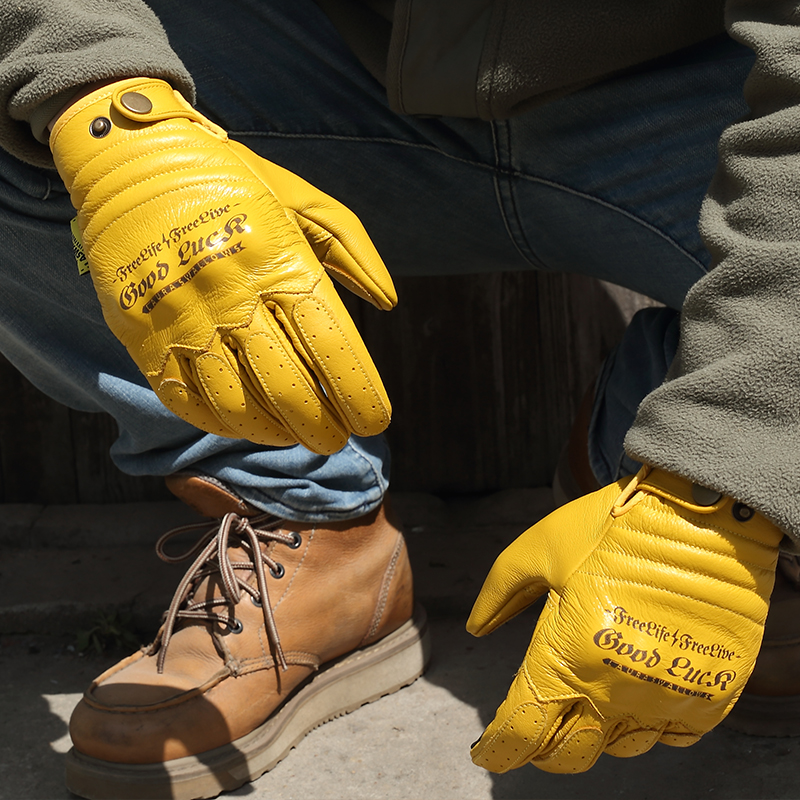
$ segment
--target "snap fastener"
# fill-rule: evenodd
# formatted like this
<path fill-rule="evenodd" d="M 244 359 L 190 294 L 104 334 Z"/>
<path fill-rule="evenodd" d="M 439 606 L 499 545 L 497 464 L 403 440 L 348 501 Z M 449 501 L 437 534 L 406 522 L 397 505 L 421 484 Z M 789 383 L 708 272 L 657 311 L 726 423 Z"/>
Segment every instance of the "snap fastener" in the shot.
<path fill-rule="evenodd" d="M 743 522 L 749 521 L 753 517 L 755 513 L 753 509 L 743 503 L 737 502 L 732 506 L 732 514 L 738 521 Z"/>
<path fill-rule="evenodd" d="M 692 498 L 697 505 L 704 506 L 712 506 L 722 498 L 722 494 L 712 489 L 696 484 L 692 484 Z"/>
<path fill-rule="evenodd" d="M 112 127 L 111 121 L 105 117 L 99 117 L 94 119 L 90 125 L 90 134 L 96 138 L 102 138 L 108 134 Z"/>
<path fill-rule="evenodd" d="M 120 98 L 120 102 L 124 108 L 133 113 L 140 114 L 147 114 L 152 110 L 153 106 L 151 101 L 144 95 L 138 92 L 126 92 Z"/>

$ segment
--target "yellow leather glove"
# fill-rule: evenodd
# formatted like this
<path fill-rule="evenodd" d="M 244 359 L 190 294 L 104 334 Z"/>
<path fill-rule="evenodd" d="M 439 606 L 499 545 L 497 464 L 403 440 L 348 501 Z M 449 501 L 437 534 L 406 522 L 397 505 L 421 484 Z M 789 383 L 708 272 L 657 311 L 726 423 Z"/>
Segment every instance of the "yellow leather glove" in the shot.
<path fill-rule="evenodd" d="M 657 741 L 676 746 L 690 746 L 725 717 L 744 687 L 759 652 L 782 532 L 748 507 L 698 487 L 664 471 L 645 467 L 635 478 L 617 482 L 562 507 L 524 533 L 501 554 L 489 573 L 466 626 L 476 636 L 486 635 L 527 607 L 549 588 L 549 594 L 523 662 L 504 701 L 471 753 L 474 763 L 493 772 L 503 772 L 530 763 L 548 772 L 569 773 L 587 771 L 604 751 L 623 758 L 647 752 Z"/>
<path fill-rule="evenodd" d="M 299 443 L 324 455 L 342 448 L 350 434 L 373 435 L 385 429 L 392 413 L 382 382 L 355 326 L 328 275 L 384 311 L 396 305 L 396 294 L 389 274 L 355 214 L 288 171 L 258 157 L 196 111 L 164 81 L 140 78 L 113 83 L 78 100 L 56 121 L 49 140 L 56 166 L 71 194 L 93 280 L 107 325 L 126 347 L 162 402 L 181 418 L 210 433 L 277 446 Z"/>

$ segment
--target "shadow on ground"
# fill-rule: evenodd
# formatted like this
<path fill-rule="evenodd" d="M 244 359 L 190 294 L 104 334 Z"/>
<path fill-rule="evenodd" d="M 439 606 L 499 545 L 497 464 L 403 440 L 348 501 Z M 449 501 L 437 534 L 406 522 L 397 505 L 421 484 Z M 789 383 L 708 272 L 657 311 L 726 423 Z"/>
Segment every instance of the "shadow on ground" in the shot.
<path fill-rule="evenodd" d="M 800 738 L 764 738 L 747 736 L 719 726 L 691 748 L 676 748 L 658 744 L 648 753 L 628 760 L 603 755 L 592 770 L 581 775 L 554 775 L 526 766 L 506 774 L 491 776 L 491 797 L 506 800 L 572 800 L 576 798 L 645 798 L 652 800 L 711 797 L 761 800 L 800 797 Z M 430 683 L 443 687 L 461 702 L 475 706 L 483 728 L 491 722 L 496 708 L 502 701 L 526 649 L 540 605 L 520 616 L 490 636 L 479 640 L 460 630 L 462 624 L 445 626 L 435 644 L 436 659 L 426 677 Z M 465 749 L 476 739 L 465 736 L 462 744 Z"/>

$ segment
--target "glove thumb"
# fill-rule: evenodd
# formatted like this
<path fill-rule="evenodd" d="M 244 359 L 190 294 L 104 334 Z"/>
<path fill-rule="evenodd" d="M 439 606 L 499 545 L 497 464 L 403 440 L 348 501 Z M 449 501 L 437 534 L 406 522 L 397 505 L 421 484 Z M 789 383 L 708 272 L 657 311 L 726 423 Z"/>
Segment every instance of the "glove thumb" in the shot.
<path fill-rule="evenodd" d="M 476 600 L 467 623 L 467 631 L 476 636 L 482 636 L 490 633 L 528 607 L 550 588 L 559 591 L 571 574 L 592 550 L 607 528 L 611 509 L 630 479 L 624 479 L 561 507 L 522 534 L 500 554 L 491 569 Z"/>
<path fill-rule="evenodd" d="M 392 309 L 397 304 L 397 294 L 391 278 L 381 258 L 358 217 L 348 208 L 297 176 L 275 164 L 265 162 L 242 145 L 232 141 L 230 146 L 257 175 L 269 169 L 268 183 L 270 190 L 299 228 L 318 260 L 330 275 L 350 291 L 383 311 Z"/>

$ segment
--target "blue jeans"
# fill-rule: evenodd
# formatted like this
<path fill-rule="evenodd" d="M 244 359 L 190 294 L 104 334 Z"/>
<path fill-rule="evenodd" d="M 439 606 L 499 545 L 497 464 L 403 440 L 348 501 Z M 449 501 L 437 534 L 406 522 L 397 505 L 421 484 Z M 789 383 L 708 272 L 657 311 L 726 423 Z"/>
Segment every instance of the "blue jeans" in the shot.
<path fill-rule="evenodd" d="M 753 60 L 749 52 L 727 39 L 716 40 L 597 85 L 508 121 L 407 118 L 391 112 L 380 87 L 352 56 L 326 18 L 310 0 L 271 4 L 262 0 L 232 0 L 222 15 L 214 0 L 198 0 L 187 15 L 184 3 L 152 0 L 173 44 L 197 82 L 200 109 L 261 155 L 292 170 L 349 206 L 360 216 L 393 275 L 427 275 L 527 269 L 580 272 L 632 288 L 666 304 L 637 318 L 599 378 L 590 445 L 593 468 L 603 484 L 627 468 L 621 444 L 641 399 L 662 380 L 677 344 L 677 312 L 689 287 L 707 270 L 708 256 L 695 228 L 699 207 L 715 165 L 717 140 L 724 127 L 746 112 L 740 89 Z M 0 350 L 41 390 L 73 408 L 111 413 L 121 432 L 110 453 L 119 469 L 138 476 L 188 471 L 217 478 L 255 506 L 288 518 L 308 521 L 358 517 L 379 503 L 388 484 L 389 454 L 383 437 L 352 439 L 340 453 L 324 458 L 300 448 L 272 449 L 204 434 L 166 412 L 104 322 L 89 277 L 79 277 L 72 256 L 68 222 L 75 213 L 56 174 L 27 166 L 0 152 L 0 285 Z"/>

